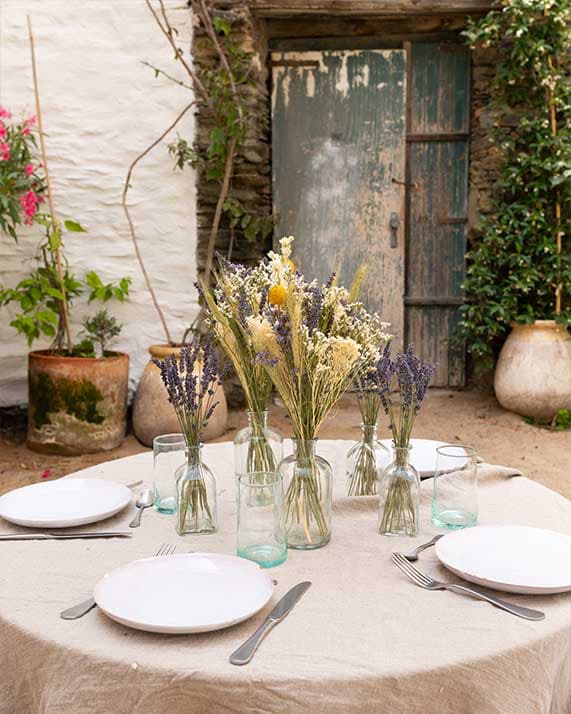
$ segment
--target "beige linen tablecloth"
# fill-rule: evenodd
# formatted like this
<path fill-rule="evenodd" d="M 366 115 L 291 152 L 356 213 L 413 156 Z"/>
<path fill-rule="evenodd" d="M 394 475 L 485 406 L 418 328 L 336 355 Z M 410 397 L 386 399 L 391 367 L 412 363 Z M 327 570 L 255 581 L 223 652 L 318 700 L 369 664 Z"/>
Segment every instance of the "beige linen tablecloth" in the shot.
<path fill-rule="evenodd" d="M 219 632 L 190 636 L 165 636 L 134 631 L 113 622 L 97 609 L 77 621 L 61 621 L 58 612 L 86 598 L 102 574 L 129 560 L 150 556 L 162 542 L 176 543 L 178 551 L 235 552 L 235 506 L 231 443 L 205 446 L 205 458 L 217 476 L 221 530 L 212 536 L 177 537 L 172 518 L 147 509 L 141 526 L 129 540 L 0 543 L 2 581 L 0 588 L 0 713 L 5 714 L 186 714 L 250 712 L 268 713 L 291 712 L 418 714 L 569 714 L 571 710 L 571 601 L 568 595 L 506 597 L 514 602 L 546 611 L 544 622 L 531 622 L 511 616 L 483 602 L 448 592 L 427 592 L 415 586 L 390 562 L 391 551 L 410 549 L 438 532 L 430 523 L 431 480 L 422 483 L 421 532 L 416 539 L 382 537 L 376 533 L 377 499 L 344 497 L 344 460 L 349 442 L 322 442 L 318 451 L 335 465 L 335 495 L 332 540 L 326 548 L 310 552 L 290 551 L 287 562 L 270 573 L 279 581 L 270 605 L 250 621 Z M 571 532 L 571 506 L 566 499 L 506 468 L 482 465 L 480 484 L 480 523 L 515 523 Z M 275 601 L 301 579 L 314 583 L 287 619 L 269 635 L 250 664 L 242 668 L 229 665 L 228 656 L 259 625 Z M 80 475 L 129 483 L 140 478 L 152 482 L 152 454 L 146 453 L 86 469 Z M 426 572 L 452 580 L 430 550 L 421 555 L 419 566 Z M 134 507 L 104 524 L 118 528 L 129 522 Z"/>

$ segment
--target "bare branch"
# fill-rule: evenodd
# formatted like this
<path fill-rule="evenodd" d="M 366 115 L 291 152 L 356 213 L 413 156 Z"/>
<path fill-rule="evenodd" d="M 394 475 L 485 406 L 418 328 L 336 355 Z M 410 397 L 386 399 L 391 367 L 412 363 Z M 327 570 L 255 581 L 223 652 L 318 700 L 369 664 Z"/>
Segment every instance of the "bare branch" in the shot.
<path fill-rule="evenodd" d="M 136 234 L 134 225 L 127 204 L 127 194 L 129 189 L 133 171 L 137 164 L 156 146 L 170 133 L 182 118 L 197 102 L 192 101 L 181 111 L 173 122 L 162 133 L 158 138 L 154 141 L 140 154 L 135 159 L 131 164 L 128 170 L 122 194 L 122 206 L 128 222 L 131 236 L 137 258 L 148 290 L 156 310 L 160 318 L 167 341 L 170 345 L 174 344 L 172 339 L 163 313 L 161 309 L 151 284 L 150 279 L 145 267 Z"/>
<path fill-rule="evenodd" d="M 175 57 L 183 66 L 193 82 L 193 86 L 202 96 L 202 97 L 214 112 L 214 107 L 206 89 L 195 73 L 186 61 L 181 50 L 177 45 L 174 39 L 174 34 L 173 29 L 168 20 L 163 0 L 159 0 L 162 15 L 167 26 L 164 26 L 158 14 L 152 5 L 151 0 L 145 0 L 148 7 L 159 27 L 165 36 L 175 53 Z"/>
<path fill-rule="evenodd" d="M 209 287 L 214 255 L 215 243 L 221 218 L 223 206 L 228 194 L 230 186 L 230 182 L 233 170 L 234 161 L 237 139 L 233 138 L 228 145 L 225 166 L 225 170 L 220 192 L 217 202 L 207 249 L 204 281 L 207 289 Z"/>
<path fill-rule="evenodd" d="M 158 74 L 162 75 L 171 81 L 187 89 L 192 91 L 193 88 L 189 85 L 177 79 L 165 71 L 157 67 L 146 61 L 142 61 L 142 64 L 153 70 L 158 76 Z"/>

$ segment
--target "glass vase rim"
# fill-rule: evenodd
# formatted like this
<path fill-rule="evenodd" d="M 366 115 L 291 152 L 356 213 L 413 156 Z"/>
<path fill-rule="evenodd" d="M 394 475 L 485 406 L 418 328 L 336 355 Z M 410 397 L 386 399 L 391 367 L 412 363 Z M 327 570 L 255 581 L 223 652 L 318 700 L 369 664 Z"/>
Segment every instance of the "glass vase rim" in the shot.
<path fill-rule="evenodd" d="M 451 458 L 473 458 L 477 457 L 477 452 L 476 448 L 468 445 L 460 444 L 443 444 L 435 448 L 436 449 L 437 454 Z M 450 449 L 461 449 L 464 453 L 450 453 L 445 450 Z"/>
<path fill-rule="evenodd" d="M 153 438 L 153 447 L 156 445 L 168 446 L 172 446 L 173 444 L 182 443 L 186 448 L 186 440 L 183 433 L 179 432 L 173 432 L 171 433 L 158 435 Z M 172 441 L 160 441 L 165 439 L 172 439 Z"/>
<path fill-rule="evenodd" d="M 247 473 L 239 474 L 238 479 L 239 485 L 244 487 L 261 489 L 271 487 L 281 483 L 283 484 L 283 476 L 277 472 L 269 471 L 256 471 Z M 273 479 L 269 482 L 265 481 L 264 483 L 249 483 L 248 480 L 252 480 L 255 477 L 259 477 L 262 476 L 269 476 Z"/>
<path fill-rule="evenodd" d="M 393 440 L 390 445 L 393 450 L 397 450 L 410 452 L 413 448 L 413 445 L 411 444 L 410 443 L 404 446 L 398 445 Z"/>
<path fill-rule="evenodd" d="M 319 437 L 316 437 L 308 438 L 292 436 L 291 438 L 292 442 L 297 443 L 315 443 L 319 441 Z"/>
<path fill-rule="evenodd" d="M 246 409 L 246 413 L 248 417 L 253 416 L 266 416 L 270 413 L 268 408 L 265 409 L 258 410 L 252 409 Z"/>

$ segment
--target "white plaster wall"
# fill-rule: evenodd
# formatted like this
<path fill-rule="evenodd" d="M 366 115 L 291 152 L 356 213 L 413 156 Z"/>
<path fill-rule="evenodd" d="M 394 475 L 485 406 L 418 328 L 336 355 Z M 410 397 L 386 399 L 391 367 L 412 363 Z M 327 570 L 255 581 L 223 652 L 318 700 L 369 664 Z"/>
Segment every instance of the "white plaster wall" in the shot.
<path fill-rule="evenodd" d="M 17 115 L 34 113 L 34 99 L 25 14 L 32 16 L 49 162 L 56 209 L 61 218 L 75 218 L 88 230 L 88 234 L 67 234 L 65 251 L 77 276 L 95 268 L 105 282 L 129 275 L 133 282 L 130 300 L 122 305 L 114 300 L 107 305 L 125 326 L 115 348 L 129 352 L 131 359 L 131 387 L 147 361 L 147 345 L 165 340 L 160 325 L 144 286 L 120 203 L 122 189 L 128 166 L 135 156 L 162 133 L 191 98 L 187 90 L 155 75 L 140 63 L 144 59 L 185 80 L 173 59 L 173 54 L 143 0 L 0 0 L 0 103 Z M 166 149 L 167 139 L 136 167 L 129 200 L 147 267 L 174 337 L 180 339 L 184 328 L 198 312 L 196 291 L 193 286 L 196 273 L 195 178 L 192 171 L 174 172 Z M 15 310 L 1 309 L 0 314 L 0 407 L 26 401 L 27 343 L 8 324 Z M 14 286 L 32 266 L 38 229 L 23 232 L 18 247 L 9 237 L 0 233 L 0 284 Z M 166 0 L 170 18 L 180 31 L 179 41 L 184 48 L 190 47 L 192 17 L 183 0 Z M 97 308 L 83 300 L 75 303 L 73 311 L 73 333 L 79 332 L 82 315 Z M 193 121 L 190 111 L 177 127 L 181 135 L 192 139 Z M 46 347 L 46 341 L 34 343 L 35 348 Z"/>

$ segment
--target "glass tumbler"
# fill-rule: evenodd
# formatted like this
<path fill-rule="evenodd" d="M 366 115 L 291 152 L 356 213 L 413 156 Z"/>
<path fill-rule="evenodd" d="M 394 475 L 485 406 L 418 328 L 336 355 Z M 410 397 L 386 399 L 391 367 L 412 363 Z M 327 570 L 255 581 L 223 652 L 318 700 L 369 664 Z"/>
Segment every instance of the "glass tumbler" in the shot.
<path fill-rule="evenodd" d="M 436 448 L 436 468 L 433 482 L 432 519 L 433 524 L 440 528 L 459 529 L 476 525 L 478 517 L 477 478 L 477 454 L 474 448 L 461 445 L 445 445 Z"/>
<path fill-rule="evenodd" d="M 184 435 L 175 433 L 154 437 L 153 443 L 154 477 L 153 484 L 153 504 L 155 509 L 162 513 L 174 514 L 176 510 L 176 486 L 175 473 L 180 466 L 185 463 L 185 445 Z"/>
<path fill-rule="evenodd" d="M 271 472 L 255 472 L 240 475 L 238 481 L 237 555 L 253 561 L 262 567 L 267 568 L 279 565 L 287 559 L 287 546 L 284 501 L 283 480 L 282 475 Z"/>

